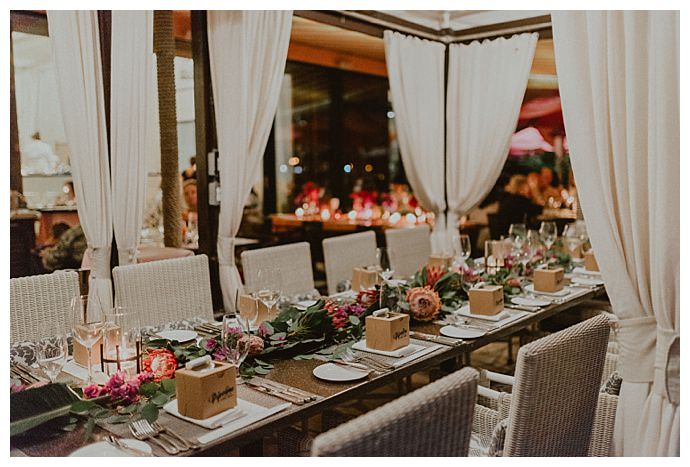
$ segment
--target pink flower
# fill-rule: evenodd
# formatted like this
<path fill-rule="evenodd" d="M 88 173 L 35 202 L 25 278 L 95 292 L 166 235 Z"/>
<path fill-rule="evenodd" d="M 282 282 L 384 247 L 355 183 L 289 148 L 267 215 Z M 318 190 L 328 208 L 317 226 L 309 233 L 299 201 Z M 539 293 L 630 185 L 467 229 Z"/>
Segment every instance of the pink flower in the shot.
<path fill-rule="evenodd" d="M 25 385 L 20 383 L 12 383 L 10 389 L 12 394 L 13 393 L 17 393 L 25 390 L 28 386 Z"/>
<path fill-rule="evenodd" d="M 261 354 L 264 348 L 264 341 L 261 337 L 251 335 L 249 342 L 249 349 L 248 354 L 251 356 Z"/>
<path fill-rule="evenodd" d="M 409 305 L 411 314 L 414 319 L 420 321 L 431 321 L 437 317 L 441 308 L 441 303 L 439 295 L 429 286 L 417 287 L 409 289 L 406 294 L 406 298 Z"/>
<path fill-rule="evenodd" d="M 446 273 L 446 269 L 442 267 L 431 266 L 427 266 L 426 271 L 426 282 L 428 286 L 433 287 L 440 278 Z"/>
<path fill-rule="evenodd" d="M 520 287 L 520 280 L 517 278 L 512 278 L 507 280 L 507 285 L 511 287 Z"/>
<path fill-rule="evenodd" d="M 258 333 L 261 338 L 265 338 L 271 334 L 271 333 L 268 327 L 265 323 L 266 322 L 262 322 L 259 327 L 258 329 Z"/>
<path fill-rule="evenodd" d="M 111 400 L 117 400 L 122 399 L 129 403 L 136 402 L 139 398 L 139 385 L 137 379 L 133 379 L 110 391 L 110 396 Z"/>
<path fill-rule="evenodd" d="M 204 350 L 209 351 L 209 352 L 216 348 L 218 344 L 217 340 L 213 338 L 209 338 L 204 341 L 203 346 Z"/>
<path fill-rule="evenodd" d="M 220 348 L 214 352 L 212 356 L 214 360 L 219 361 L 225 361 L 227 356 L 227 353 L 222 347 Z"/>
<path fill-rule="evenodd" d="M 358 293 L 356 301 L 364 307 L 367 308 L 379 302 L 379 290 L 365 290 Z"/>
<path fill-rule="evenodd" d="M 146 383 L 154 380 L 155 376 L 152 372 L 148 371 L 144 371 L 139 374 L 136 377 L 140 385 L 141 384 Z"/>
<path fill-rule="evenodd" d="M 112 375 L 106 384 L 103 389 L 107 393 L 112 393 L 113 390 L 118 388 L 125 383 L 124 374 L 122 371 L 116 371 L 116 373 Z"/>
<path fill-rule="evenodd" d="M 105 388 L 102 388 L 96 384 L 91 384 L 83 389 L 83 393 L 85 397 L 85 398 L 90 399 L 98 397 L 102 395 L 106 392 Z"/>

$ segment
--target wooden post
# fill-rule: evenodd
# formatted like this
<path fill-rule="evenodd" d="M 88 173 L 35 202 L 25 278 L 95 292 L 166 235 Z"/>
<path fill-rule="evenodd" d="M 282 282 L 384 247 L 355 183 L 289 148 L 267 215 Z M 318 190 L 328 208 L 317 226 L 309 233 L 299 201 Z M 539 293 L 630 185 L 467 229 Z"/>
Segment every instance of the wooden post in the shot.
<path fill-rule="evenodd" d="M 173 33 L 173 19 L 171 10 L 154 11 L 154 39 L 153 46 L 157 61 L 157 75 L 159 110 L 161 160 L 161 179 L 164 234 L 164 245 L 170 247 L 180 247 L 182 242 L 180 179 L 178 163 L 178 153 L 176 103 L 174 66 L 175 44 Z"/>
<path fill-rule="evenodd" d="M 13 51 L 11 32 L 10 33 L 10 97 L 10 189 L 15 190 L 21 193 L 23 190 L 23 181 L 21 173 L 21 157 L 19 145 L 18 123 L 17 119 L 14 72 Z"/>

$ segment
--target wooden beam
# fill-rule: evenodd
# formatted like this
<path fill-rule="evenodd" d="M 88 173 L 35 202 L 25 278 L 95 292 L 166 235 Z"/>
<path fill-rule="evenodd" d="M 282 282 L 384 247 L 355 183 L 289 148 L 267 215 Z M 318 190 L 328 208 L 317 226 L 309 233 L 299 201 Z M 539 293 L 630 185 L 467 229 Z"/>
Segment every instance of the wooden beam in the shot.
<path fill-rule="evenodd" d="M 454 30 L 452 43 L 469 43 L 475 40 L 479 40 L 494 39 L 500 37 L 509 37 L 515 34 L 526 32 L 539 32 L 540 39 L 552 38 L 551 15 L 541 16 L 477 27 L 455 31 Z"/>
<path fill-rule="evenodd" d="M 21 155 L 19 145 L 19 136 L 17 116 L 16 106 L 13 51 L 11 32 L 10 33 L 10 189 L 15 190 L 21 193 L 23 190 L 23 180 L 21 172 Z"/>
<path fill-rule="evenodd" d="M 288 51 L 288 60 L 306 63 L 373 75 L 387 77 L 387 71 L 385 62 L 347 54 L 343 54 L 327 49 L 318 48 L 295 42 L 291 42 Z"/>
<path fill-rule="evenodd" d="M 46 12 L 39 12 L 24 10 L 11 10 L 10 21 L 11 31 L 44 36 L 48 36 L 48 24 Z"/>

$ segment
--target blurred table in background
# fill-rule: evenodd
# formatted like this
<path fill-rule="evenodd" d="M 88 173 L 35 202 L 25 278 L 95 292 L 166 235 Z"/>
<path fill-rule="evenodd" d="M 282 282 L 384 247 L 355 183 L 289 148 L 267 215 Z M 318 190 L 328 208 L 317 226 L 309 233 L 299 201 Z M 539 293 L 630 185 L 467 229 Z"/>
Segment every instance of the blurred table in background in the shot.
<path fill-rule="evenodd" d="M 37 209 L 40 214 L 39 227 L 36 239 L 36 244 L 40 245 L 44 244 L 52 239 L 52 226 L 58 223 L 65 223 L 70 227 L 74 227 L 80 223 L 76 206 L 56 206 L 54 207 L 42 207 Z"/>

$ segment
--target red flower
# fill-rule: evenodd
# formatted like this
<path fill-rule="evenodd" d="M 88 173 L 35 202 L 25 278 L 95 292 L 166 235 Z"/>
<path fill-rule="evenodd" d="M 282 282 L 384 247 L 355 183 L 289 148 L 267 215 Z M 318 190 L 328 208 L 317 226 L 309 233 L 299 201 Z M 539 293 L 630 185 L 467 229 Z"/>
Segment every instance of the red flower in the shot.
<path fill-rule="evenodd" d="M 364 307 L 367 308 L 379 302 L 379 290 L 365 290 L 358 293 L 356 300 L 359 303 Z"/>
<path fill-rule="evenodd" d="M 443 276 L 446 272 L 445 268 L 438 266 L 427 266 L 426 271 L 426 284 L 433 288 L 438 280 Z"/>
<path fill-rule="evenodd" d="M 154 349 L 149 351 L 147 356 L 143 361 L 144 370 L 153 374 L 154 381 L 158 382 L 166 378 L 172 378 L 177 368 L 177 360 L 175 357 L 174 353 L 167 349 Z"/>

